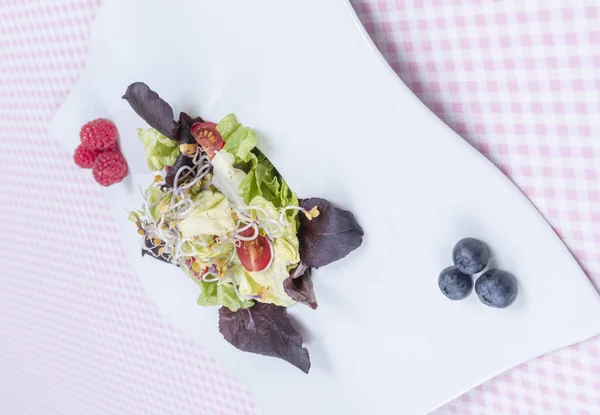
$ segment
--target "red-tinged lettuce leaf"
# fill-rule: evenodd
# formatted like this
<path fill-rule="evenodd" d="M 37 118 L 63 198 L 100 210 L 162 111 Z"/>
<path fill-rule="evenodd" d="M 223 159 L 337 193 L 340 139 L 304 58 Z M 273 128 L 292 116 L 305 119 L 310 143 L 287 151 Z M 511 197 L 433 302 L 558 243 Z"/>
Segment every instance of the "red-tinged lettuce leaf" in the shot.
<path fill-rule="evenodd" d="M 250 308 L 238 310 L 237 312 L 232 312 L 226 307 L 219 308 L 219 329 L 226 340 L 237 348 L 243 351 L 283 359 L 308 374 L 311 365 L 308 350 L 302 346 L 302 337 L 292 326 L 287 314 L 286 308 L 270 304 L 257 303 Z"/>
<path fill-rule="evenodd" d="M 178 131 L 179 142 L 182 144 L 198 144 L 191 133 L 191 127 L 194 123 L 204 121 L 199 117 L 193 118 L 184 112 L 181 112 L 179 118 Z M 186 166 L 194 168 L 193 157 L 188 156 L 181 152 L 179 152 L 177 159 L 169 172 L 165 178 L 166 185 L 173 188 L 176 173 L 183 167 Z"/>
<path fill-rule="evenodd" d="M 144 83 L 140 82 L 136 82 L 129 85 L 125 94 L 122 98 L 126 100 L 137 114 L 151 126 L 164 135 L 174 140 L 178 139 L 179 130 L 178 125 L 174 120 L 174 113 L 172 107 Z"/>
<path fill-rule="evenodd" d="M 185 144 L 197 144 L 195 137 L 191 133 L 191 129 L 192 125 L 198 122 L 203 122 L 203 119 L 200 117 L 193 118 L 185 112 L 181 112 L 179 118 L 179 139 L 180 143 Z"/>
<path fill-rule="evenodd" d="M 147 254 L 154 258 L 167 263 L 172 263 L 170 255 L 160 254 L 158 252 L 161 246 L 155 246 L 149 238 L 145 236 L 144 243 L 147 249 L 142 249 L 142 257 Z"/>
<path fill-rule="evenodd" d="M 318 307 L 317 301 L 314 292 L 311 274 L 312 272 L 311 268 L 307 267 L 303 264 L 300 264 L 297 268 L 293 270 L 291 274 L 283 283 L 284 290 L 289 297 L 298 302 L 308 306 L 314 310 Z"/>
<path fill-rule="evenodd" d="M 174 186 L 175 177 L 177 172 L 183 167 L 185 166 L 189 167 L 193 169 L 195 166 L 193 162 L 193 157 L 188 156 L 181 152 L 180 152 L 174 164 L 169 172 L 165 177 L 165 181 L 166 185 L 170 188 Z M 177 181 L 181 182 L 181 178 Z M 182 176 L 180 173 L 180 177 Z"/>
<path fill-rule="evenodd" d="M 336 208 L 327 200 L 319 198 L 300 199 L 300 206 L 308 211 L 317 206 L 320 214 L 310 220 L 304 215 L 300 215 L 299 239 L 300 243 L 300 255 L 303 263 L 309 267 L 318 268 L 343 258 L 361 245 L 364 233 L 351 212 Z"/>

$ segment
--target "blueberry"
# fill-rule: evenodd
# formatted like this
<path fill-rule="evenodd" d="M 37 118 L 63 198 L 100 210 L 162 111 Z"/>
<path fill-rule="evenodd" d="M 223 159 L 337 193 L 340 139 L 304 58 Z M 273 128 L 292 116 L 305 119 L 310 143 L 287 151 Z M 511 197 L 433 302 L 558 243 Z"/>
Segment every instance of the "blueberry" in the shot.
<path fill-rule="evenodd" d="M 500 308 L 505 308 L 511 305 L 516 299 L 518 292 L 518 284 L 516 278 L 511 274 L 502 270 L 490 269 L 478 278 L 475 284 L 475 290 L 480 300 L 485 304 L 491 307 Z"/>
<path fill-rule="evenodd" d="M 444 269 L 439 275 L 438 282 L 439 287 L 445 296 L 452 300 L 461 300 L 469 296 L 473 289 L 473 280 L 471 276 L 460 272 L 456 267 L 451 266 Z"/>
<path fill-rule="evenodd" d="M 474 238 L 465 238 L 461 240 L 454 246 L 452 254 L 453 261 L 455 265 L 461 272 L 472 275 L 481 272 L 486 267 L 490 257 L 489 251 L 485 243 Z"/>

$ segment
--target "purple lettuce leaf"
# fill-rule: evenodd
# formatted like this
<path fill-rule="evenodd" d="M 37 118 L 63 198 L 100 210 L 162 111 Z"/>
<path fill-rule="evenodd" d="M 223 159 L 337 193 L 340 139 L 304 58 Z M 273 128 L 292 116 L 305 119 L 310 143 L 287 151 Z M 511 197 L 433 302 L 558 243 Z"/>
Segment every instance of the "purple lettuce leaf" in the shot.
<path fill-rule="evenodd" d="M 180 144 L 197 144 L 197 142 L 191 133 L 191 127 L 194 123 L 203 121 L 201 117 L 193 118 L 183 111 L 180 114 L 178 126 L 178 133 Z M 168 187 L 173 187 L 176 173 L 183 167 L 186 166 L 194 168 L 193 157 L 188 156 L 181 152 L 180 152 L 172 168 L 165 178 L 165 181 Z"/>
<path fill-rule="evenodd" d="M 311 268 L 308 267 L 301 263 L 297 268 L 292 271 L 290 275 L 283 283 L 284 290 L 289 297 L 298 302 L 308 306 L 314 310 L 318 307 L 317 301 L 314 293 L 314 289 L 311 276 L 312 272 Z"/>
<path fill-rule="evenodd" d="M 179 131 L 178 124 L 174 120 L 174 113 L 172 107 L 155 92 L 142 82 L 135 82 L 128 86 L 126 93 L 122 98 L 126 100 L 137 114 L 151 126 L 164 135 L 174 140 L 178 140 L 179 136 Z"/>
<path fill-rule="evenodd" d="M 364 232 L 351 212 L 336 208 L 327 200 L 319 198 L 300 199 L 300 206 L 308 211 L 317 205 L 320 214 L 310 220 L 303 215 L 300 215 L 299 239 L 300 243 L 300 255 L 304 264 L 309 267 L 318 268 L 343 258 L 362 244 Z"/>
<path fill-rule="evenodd" d="M 144 243 L 147 249 L 142 248 L 141 253 L 142 251 L 142 257 L 147 254 L 154 258 L 167 263 L 172 263 L 170 256 L 165 254 L 159 254 L 159 250 L 161 246 L 154 246 L 150 238 L 146 237 L 144 239 Z"/>
<path fill-rule="evenodd" d="M 308 350 L 302 346 L 302 337 L 292 326 L 287 313 L 286 308 L 270 304 L 257 303 L 253 307 L 232 312 L 226 307 L 219 308 L 219 329 L 226 340 L 237 348 L 243 351 L 283 359 L 308 374 L 311 365 Z"/>
<path fill-rule="evenodd" d="M 185 144 L 197 144 L 195 137 L 191 133 L 191 129 L 192 125 L 198 122 L 203 122 L 203 119 L 200 117 L 193 118 L 185 112 L 181 112 L 179 118 L 179 125 L 178 123 L 179 130 L 179 139 L 180 143 Z"/>

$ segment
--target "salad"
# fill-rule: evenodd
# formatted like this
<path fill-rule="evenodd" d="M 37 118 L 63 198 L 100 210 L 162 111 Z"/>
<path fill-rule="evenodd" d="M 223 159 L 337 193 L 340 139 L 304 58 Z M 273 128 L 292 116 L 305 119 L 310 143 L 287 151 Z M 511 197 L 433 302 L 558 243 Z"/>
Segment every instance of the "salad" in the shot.
<path fill-rule="evenodd" d="M 232 113 L 215 123 L 181 112 L 176 122 L 172 107 L 144 83 L 136 82 L 129 86 L 124 96 L 135 112 L 149 124 L 151 128 L 138 128 L 138 135 L 143 146 L 148 166 L 156 173 L 153 181 L 142 191 L 143 203 L 139 210 L 130 212 L 130 220 L 134 222 L 141 237 L 142 254 L 177 266 L 200 287 L 199 306 L 219 306 L 219 328 L 225 339 L 240 350 L 284 359 L 308 374 L 310 359 L 301 337 L 290 322 L 285 308 L 301 303 L 316 309 L 317 303 L 311 279 L 312 270 L 343 258 L 362 244 L 363 232 L 351 212 L 337 208 L 323 198 L 299 199 L 267 158 L 258 148 L 258 140 L 253 130 L 242 125 Z"/>

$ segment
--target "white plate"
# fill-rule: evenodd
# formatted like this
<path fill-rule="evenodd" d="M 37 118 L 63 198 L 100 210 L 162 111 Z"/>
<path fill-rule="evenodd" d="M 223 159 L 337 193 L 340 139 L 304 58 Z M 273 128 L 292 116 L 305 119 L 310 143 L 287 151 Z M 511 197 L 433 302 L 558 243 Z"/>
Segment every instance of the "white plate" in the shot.
<path fill-rule="evenodd" d="M 578 265 L 545 221 L 510 181 L 430 112 L 398 79 L 371 43 L 346 0 L 308 0 L 292 2 L 277 0 L 179 0 L 169 1 L 105 1 L 93 29 L 88 66 L 72 94 L 58 112 L 51 128 L 69 152 L 77 145 L 80 125 L 92 118 L 106 116 L 115 120 L 121 133 L 123 149 L 134 174 L 122 184 L 106 190 L 122 230 L 124 245 L 149 296 L 169 319 L 246 384 L 264 414 L 424 414 L 500 372 L 546 352 L 591 337 L 600 331 L 600 299 Z M 140 80 L 149 84 L 178 110 L 216 121 L 231 111 L 260 134 L 260 146 L 300 197 L 323 196 L 354 212 L 366 233 L 363 247 L 346 259 L 317 271 L 315 281 L 320 308 L 315 312 L 299 305 L 290 310 L 303 328 L 314 366 L 308 376 L 282 361 L 240 352 L 220 338 L 215 309 L 196 306 L 197 287 L 175 268 L 139 255 L 138 237 L 122 208 L 135 208 L 141 203 L 135 185 L 147 185 L 151 181 L 134 128 L 143 124 L 121 98 L 128 84 Z M 437 273 L 449 264 L 452 245 L 463 236 L 479 237 L 489 243 L 499 266 L 517 275 L 521 293 L 512 308 L 499 310 L 484 307 L 474 294 L 464 302 L 450 302 L 437 290 Z"/>

